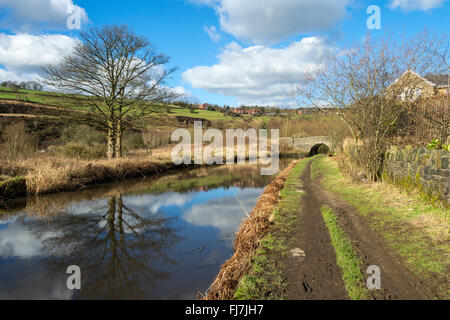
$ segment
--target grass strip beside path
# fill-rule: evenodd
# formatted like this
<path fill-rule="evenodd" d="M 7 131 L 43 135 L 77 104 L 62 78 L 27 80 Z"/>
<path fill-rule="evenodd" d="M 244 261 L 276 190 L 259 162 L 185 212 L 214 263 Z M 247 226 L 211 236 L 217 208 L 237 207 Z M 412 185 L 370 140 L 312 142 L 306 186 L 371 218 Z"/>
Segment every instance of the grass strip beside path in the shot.
<path fill-rule="evenodd" d="M 363 264 L 361 259 L 357 255 L 352 245 L 350 240 L 342 229 L 338 226 L 337 218 L 333 213 L 331 209 L 327 207 L 322 207 L 322 213 L 326 225 L 329 231 L 336 254 L 338 264 L 342 271 L 342 276 L 348 296 L 353 300 L 366 300 L 370 299 L 370 295 L 365 283 L 363 272 L 360 270 Z"/>

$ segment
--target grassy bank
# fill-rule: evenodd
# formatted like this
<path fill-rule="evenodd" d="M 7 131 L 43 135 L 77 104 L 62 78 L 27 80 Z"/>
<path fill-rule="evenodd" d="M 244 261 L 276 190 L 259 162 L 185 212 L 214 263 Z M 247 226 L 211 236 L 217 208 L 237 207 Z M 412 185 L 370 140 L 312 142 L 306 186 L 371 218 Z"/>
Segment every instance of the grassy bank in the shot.
<path fill-rule="evenodd" d="M 303 194 L 298 191 L 301 176 L 307 164 L 312 159 L 303 159 L 294 162 L 275 179 L 263 192 L 250 216 L 243 224 L 238 232 L 235 243 L 235 252 L 232 258 L 223 264 L 219 273 L 206 295 L 206 299 L 282 299 L 280 293 L 284 285 L 281 272 L 283 266 L 281 260 L 276 258 L 286 254 L 289 243 L 289 236 L 293 222 L 296 217 L 295 213 L 298 209 L 298 205 Z"/>
<path fill-rule="evenodd" d="M 78 160 L 63 158 L 52 158 L 50 162 L 49 159 L 28 160 L 19 163 L 17 167 L 6 169 L 17 170 L 21 172 L 26 172 L 25 176 L 10 178 L 3 182 L 0 188 L 0 195 L 5 198 L 14 198 L 26 195 L 37 195 L 57 192 L 70 191 L 84 188 L 91 185 L 157 174 L 171 170 L 182 166 L 176 166 L 170 161 L 156 161 L 152 159 L 144 158 L 119 159 L 115 160 Z"/>
<path fill-rule="evenodd" d="M 329 158 L 321 158 L 313 163 L 313 172 L 315 176 L 321 176 L 323 186 L 354 206 L 367 221 L 372 229 L 385 241 L 393 252 L 417 278 L 431 281 L 437 285 L 439 295 L 443 297 L 449 297 L 448 286 L 449 277 L 448 272 L 450 266 L 449 259 L 449 210 L 424 203 L 418 196 L 408 194 L 391 185 L 384 183 L 360 184 L 355 183 L 341 173 L 336 162 Z"/>
<path fill-rule="evenodd" d="M 123 180 L 131 178 L 137 178 L 155 175 L 186 166 L 177 166 L 172 163 L 170 156 L 170 151 L 167 147 L 153 152 L 152 156 L 146 155 L 112 160 L 102 159 L 86 160 L 37 154 L 36 157 L 21 160 L 9 161 L 0 161 L 0 173 L 3 181 L 0 181 L 0 197 L 4 200 L 22 197 L 28 195 L 36 195 L 83 189 L 92 185 Z"/>
<path fill-rule="evenodd" d="M 293 238 L 292 233 L 292 226 L 298 217 L 299 206 L 304 193 L 299 191 L 300 179 L 304 171 L 306 166 L 313 159 L 309 158 L 300 161 L 296 166 L 291 169 L 280 193 L 280 199 L 272 213 L 272 224 L 266 236 L 261 240 L 258 248 L 251 261 L 249 271 L 240 281 L 233 298 L 245 300 L 274 299 L 283 299 L 281 292 L 286 284 L 283 280 L 281 270 L 285 269 L 283 258 L 288 252 L 290 245 L 289 241 Z"/>
<path fill-rule="evenodd" d="M 298 170 L 298 160 L 290 165 L 270 184 L 265 189 L 259 199 L 249 218 L 244 221 L 238 232 L 234 246 L 234 255 L 222 265 L 219 273 L 214 281 L 206 293 L 205 299 L 210 300 L 226 300 L 246 297 L 253 292 L 251 286 L 256 283 L 264 283 L 264 278 L 255 279 L 249 272 L 255 271 L 261 271 L 266 260 L 265 253 L 265 248 L 270 248 L 275 250 L 283 248 L 283 244 L 278 242 L 278 239 L 267 236 L 279 219 L 280 219 L 275 212 L 283 196 L 281 190 L 285 188 L 286 182 L 292 175 L 292 172 Z M 247 285 L 249 289 L 242 287 Z M 271 275 L 277 276 L 276 272 Z M 300 163 L 305 162 L 302 159 Z"/>
<path fill-rule="evenodd" d="M 99 159 L 87 160 L 53 156 L 45 154 L 39 154 L 34 158 L 11 161 L 0 161 L 0 199 L 3 199 L 0 206 L 5 206 L 4 200 L 17 198 L 29 195 L 37 195 L 78 190 L 94 185 L 134 178 L 140 178 L 153 176 L 173 170 L 198 167 L 197 165 L 175 165 L 171 158 L 173 144 L 152 150 L 151 154 L 143 152 L 133 156 L 119 159 Z M 200 187 L 204 182 L 207 186 L 214 182 L 212 178 L 208 179 L 204 181 L 185 181 L 176 187 L 181 189 L 189 184 L 195 184 Z M 296 156 L 296 153 L 283 152 L 279 157 L 283 158 Z"/>

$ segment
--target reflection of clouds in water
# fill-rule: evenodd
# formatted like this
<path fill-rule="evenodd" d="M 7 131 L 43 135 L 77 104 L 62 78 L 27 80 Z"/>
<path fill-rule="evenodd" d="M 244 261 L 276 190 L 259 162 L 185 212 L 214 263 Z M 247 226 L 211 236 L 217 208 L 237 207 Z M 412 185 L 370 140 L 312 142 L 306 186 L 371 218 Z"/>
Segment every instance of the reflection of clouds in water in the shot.
<path fill-rule="evenodd" d="M 196 193 L 186 193 L 184 194 L 172 192 L 167 192 L 167 193 L 156 195 L 149 194 L 144 196 L 128 196 L 124 197 L 124 204 L 129 206 L 133 206 L 141 208 L 147 207 L 149 210 L 142 213 L 149 213 L 153 214 L 158 212 L 162 208 L 170 206 L 175 206 L 182 207 L 189 202 L 195 197 Z"/>
<path fill-rule="evenodd" d="M 234 196 L 230 195 L 231 191 L 226 191 L 225 196 L 194 205 L 183 213 L 183 219 L 187 222 L 199 226 L 211 226 L 220 229 L 222 240 L 229 240 L 229 245 L 241 221 L 245 214 Z M 38 256 L 42 254 L 43 247 L 42 243 L 50 236 L 55 236 L 55 233 L 41 235 L 39 238 L 24 226 L 24 221 L 17 216 L 0 220 L 1 231 L 0 236 L 0 257 L 15 257 L 28 258 Z M 137 213 L 143 218 L 147 218 L 156 213 L 163 207 L 176 206 L 182 208 L 199 196 L 201 197 L 204 193 L 194 192 L 182 194 L 173 192 L 158 195 L 146 194 L 148 195 L 127 196 L 123 198 L 124 205 L 133 209 L 137 208 Z M 75 215 L 102 214 L 106 212 L 108 205 L 108 199 L 99 199 L 94 201 L 84 201 L 70 206 L 68 212 Z M 234 191 L 250 213 L 263 189 L 246 189 L 240 190 L 236 188 Z M 135 223 L 134 218 L 124 215 L 124 220 L 131 225 Z M 100 227 L 105 227 L 108 217 L 98 221 Z M 125 233 L 132 232 L 125 226 Z M 66 253 L 60 252 L 56 255 L 62 256 Z"/>
<path fill-rule="evenodd" d="M 16 220 L 17 218 L 17 216 L 13 216 L 15 217 L 9 217 L 1 219 L 0 217 L 0 226 L 2 225 L 6 225 Z"/>
<path fill-rule="evenodd" d="M 2 228 L 0 235 L 0 256 L 4 258 L 16 257 L 27 258 L 40 255 L 42 250 L 42 242 L 37 240 L 31 231 L 26 229 L 22 224 L 20 220 L 16 219 L 14 221 L 10 221 L 7 225 L 6 228 Z"/>
<path fill-rule="evenodd" d="M 1 229 L 0 236 L 0 257 L 5 258 L 17 257 L 24 258 L 29 258 L 39 256 L 43 254 L 43 244 L 45 240 L 58 234 L 55 232 L 47 232 L 38 237 L 24 225 L 24 220 L 16 218 L 14 219 L 10 219 L 6 227 Z M 62 255 L 65 253 L 61 252 L 57 255 Z"/>
<path fill-rule="evenodd" d="M 196 193 L 182 194 L 170 192 L 159 195 L 130 196 L 123 197 L 123 202 L 124 206 L 134 211 L 142 218 L 151 218 L 151 216 L 159 213 L 160 209 L 171 206 L 183 207 L 183 206 L 194 198 L 195 194 Z M 136 224 L 137 221 L 132 217 L 126 214 L 128 209 L 124 208 L 123 209 L 124 214 L 122 219 L 126 222 L 123 228 L 124 232 L 128 234 L 139 232 L 142 231 L 138 228 L 133 228 L 133 231 L 127 226 L 132 226 Z M 107 224 L 107 217 L 99 223 L 102 228 Z"/>
<path fill-rule="evenodd" d="M 167 193 L 156 195 L 149 194 L 141 195 L 123 196 L 122 199 L 124 206 L 133 210 L 142 218 L 149 218 L 153 215 L 159 212 L 161 208 L 172 206 L 182 207 L 183 206 L 194 198 L 196 193 L 183 194 L 172 192 L 167 192 Z M 100 199 L 102 200 L 86 201 L 72 205 L 70 209 L 72 213 L 77 215 L 92 214 L 105 214 L 108 209 L 108 199 Z M 126 214 L 127 210 L 124 208 L 123 220 L 126 222 L 124 226 L 124 232 L 128 234 L 139 231 L 137 228 L 132 230 L 126 226 L 136 224 L 136 220 L 132 217 Z M 99 228 L 104 228 L 107 224 L 108 216 L 98 222 Z M 118 205 L 116 202 L 116 209 Z"/>
<path fill-rule="evenodd" d="M 143 217 L 147 217 L 158 212 L 162 208 L 170 206 L 176 206 L 181 207 L 193 199 L 197 193 L 196 192 L 183 194 L 172 192 L 169 192 L 158 195 L 149 194 L 130 196 L 123 196 L 123 202 L 125 206 L 139 208 L 139 214 Z M 103 214 L 102 208 L 108 207 L 108 199 L 100 199 L 102 200 L 84 201 L 71 206 L 71 211 L 75 214 L 91 214 L 97 211 Z"/>
<path fill-rule="evenodd" d="M 214 199 L 207 202 L 195 205 L 189 210 L 183 213 L 183 219 L 189 223 L 199 226 L 210 226 L 218 228 L 221 233 L 221 238 L 225 240 L 232 240 L 231 238 L 227 238 L 227 235 L 232 234 L 236 232 L 245 213 L 234 196 L 230 196 L 217 199 Z M 239 200 L 243 202 L 248 212 L 250 212 L 256 204 L 258 198 L 262 191 L 262 189 L 246 189 L 238 191 L 236 194 Z"/>
<path fill-rule="evenodd" d="M 108 203 L 107 199 L 103 198 L 104 199 L 99 199 L 87 201 L 83 201 L 70 205 L 69 209 L 67 211 L 73 214 L 83 215 L 87 214 L 91 214 L 96 211 L 98 211 L 98 213 L 101 213 L 100 209 L 106 207 L 107 207 Z"/>

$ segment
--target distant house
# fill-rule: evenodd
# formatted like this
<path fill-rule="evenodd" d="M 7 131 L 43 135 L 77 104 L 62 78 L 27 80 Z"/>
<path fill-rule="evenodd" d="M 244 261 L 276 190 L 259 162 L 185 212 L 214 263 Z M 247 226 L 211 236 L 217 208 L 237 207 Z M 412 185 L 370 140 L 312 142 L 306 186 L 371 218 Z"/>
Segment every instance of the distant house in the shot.
<path fill-rule="evenodd" d="M 233 112 L 236 114 L 244 114 L 245 112 L 245 110 L 240 108 L 237 108 L 233 109 Z"/>
<path fill-rule="evenodd" d="M 206 110 L 211 106 L 207 103 L 202 104 L 198 105 L 198 106 L 197 108 L 202 110 Z"/>
<path fill-rule="evenodd" d="M 255 108 L 251 109 L 247 112 L 251 115 L 260 115 L 261 113 L 261 111 L 259 109 Z"/>
<path fill-rule="evenodd" d="M 449 75 L 428 75 L 422 76 L 413 71 L 407 71 L 389 87 L 394 88 L 399 85 L 402 86 L 401 92 L 399 93 L 401 100 L 416 100 L 419 98 L 426 98 L 448 93 L 450 89 L 448 81 L 449 81 Z"/>

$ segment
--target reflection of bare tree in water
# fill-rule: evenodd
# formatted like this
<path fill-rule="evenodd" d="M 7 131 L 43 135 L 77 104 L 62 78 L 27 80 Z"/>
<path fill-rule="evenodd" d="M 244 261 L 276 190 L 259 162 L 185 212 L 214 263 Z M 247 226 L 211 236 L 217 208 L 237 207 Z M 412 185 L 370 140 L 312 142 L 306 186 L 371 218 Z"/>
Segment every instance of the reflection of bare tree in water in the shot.
<path fill-rule="evenodd" d="M 165 218 L 158 214 L 153 214 L 146 218 L 138 214 L 123 203 L 122 195 L 109 197 L 107 207 L 100 208 L 106 213 L 98 214 L 99 208 L 95 209 L 93 213 L 76 215 L 68 214 L 57 216 L 50 222 L 39 222 L 38 235 L 43 240 L 46 251 L 55 258 L 49 258 L 50 274 L 64 272 L 69 265 L 79 265 L 82 273 L 82 290 L 77 292 L 77 298 L 93 299 L 98 298 L 112 299 L 145 298 L 144 294 L 145 290 L 153 286 L 157 280 L 167 279 L 169 275 L 155 268 L 154 262 L 160 260 L 173 264 L 177 263 L 167 256 L 167 249 L 181 239 L 175 235 L 175 229 L 170 226 L 172 219 Z"/>

